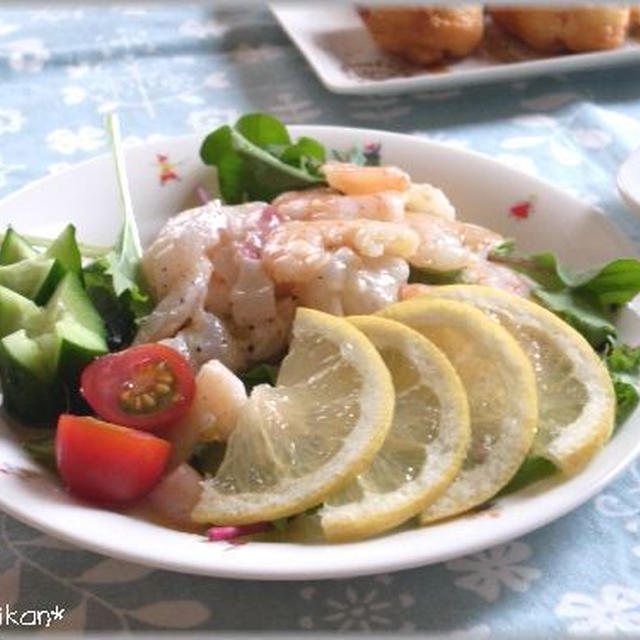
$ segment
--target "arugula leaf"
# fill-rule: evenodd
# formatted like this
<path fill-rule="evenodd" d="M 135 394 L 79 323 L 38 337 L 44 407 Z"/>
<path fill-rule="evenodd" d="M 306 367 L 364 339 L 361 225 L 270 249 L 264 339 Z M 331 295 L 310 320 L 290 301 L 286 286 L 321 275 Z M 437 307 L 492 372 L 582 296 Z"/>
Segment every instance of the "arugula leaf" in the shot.
<path fill-rule="evenodd" d="M 290 521 L 290 517 L 282 517 L 275 520 L 270 521 L 273 528 L 279 532 L 283 532 L 288 528 Z"/>
<path fill-rule="evenodd" d="M 515 240 L 511 238 L 507 238 L 493 248 L 490 253 L 490 259 L 497 261 L 501 258 L 505 258 L 511 256 L 515 252 L 516 246 Z"/>
<path fill-rule="evenodd" d="M 84 274 L 86 291 L 93 305 L 100 315 L 105 325 L 107 343 L 110 351 L 117 351 L 125 348 L 130 345 L 134 338 L 137 330 L 137 320 L 151 312 L 153 305 L 149 296 L 142 295 L 138 287 L 133 288 L 123 292 L 120 296 L 116 295 L 112 277 L 108 270 L 108 265 L 105 260 L 100 259 L 85 267 Z"/>
<path fill-rule="evenodd" d="M 559 291 L 548 291 L 540 287 L 533 290 L 533 294 L 544 306 L 558 315 L 586 338 L 589 343 L 595 348 L 600 348 L 608 338 L 616 336 L 616 330 L 612 320 L 612 312 L 593 303 L 579 292 L 566 289 Z"/>
<path fill-rule="evenodd" d="M 301 137 L 296 143 L 284 149 L 280 152 L 279 157 L 282 162 L 296 166 L 312 175 L 322 178 L 320 167 L 325 163 L 326 155 L 324 147 L 317 141 L 308 137 Z"/>
<path fill-rule="evenodd" d="M 102 258 L 106 267 L 106 273 L 112 276 L 113 289 L 117 297 L 129 290 L 136 291 L 136 295 L 143 296 L 138 285 L 138 278 L 139 264 L 142 257 L 142 248 L 134 215 L 126 171 L 118 117 L 114 112 L 107 117 L 107 127 L 110 133 L 113 157 L 115 165 L 119 192 L 124 215 L 124 219 L 118 239 L 112 251 Z"/>
<path fill-rule="evenodd" d="M 239 376 L 245 386 L 247 393 L 250 393 L 253 388 L 260 384 L 265 384 L 275 385 L 280 367 L 277 365 L 262 363 L 254 366 Z"/>
<path fill-rule="evenodd" d="M 57 473 L 57 468 L 55 452 L 55 439 L 53 435 L 45 435 L 23 442 L 22 445 L 26 452 L 37 462 L 52 472 Z"/>
<path fill-rule="evenodd" d="M 529 456 L 524 462 L 510 481 L 497 495 L 502 496 L 518 491 L 538 481 L 551 476 L 555 474 L 558 470 L 554 464 L 545 458 L 538 456 Z"/>
<path fill-rule="evenodd" d="M 226 444 L 219 442 L 200 442 L 195 445 L 193 452 L 189 460 L 189 464 L 202 474 L 206 476 L 214 475 L 222 462 L 226 449 Z"/>
<path fill-rule="evenodd" d="M 408 280 L 409 284 L 417 283 L 431 285 L 440 285 L 453 284 L 459 282 L 459 278 L 463 270 L 461 269 L 446 271 L 436 271 L 410 266 L 410 270 Z"/>
<path fill-rule="evenodd" d="M 634 347 L 624 344 L 616 345 L 610 341 L 605 352 L 604 359 L 613 383 L 616 396 L 616 427 L 620 426 L 629 416 L 637 406 L 640 399 L 638 385 L 640 378 L 640 347 Z"/>
<path fill-rule="evenodd" d="M 287 146 L 291 144 L 291 139 L 285 126 L 277 118 L 270 114 L 264 113 L 250 113 L 240 117 L 234 126 L 236 130 L 250 142 L 255 145 L 263 149 L 269 149 L 270 146 Z"/>
<path fill-rule="evenodd" d="M 508 240 L 492 251 L 488 259 L 509 267 L 529 278 L 534 283 L 532 294 L 544 305 L 582 333 L 594 348 L 601 348 L 609 338 L 614 338 L 616 333 L 613 318 L 616 307 L 629 301 L 640 292 L 640 261 L 633 258 L 621 258 L 582 272 L 576 272 L 560 264 L 553 253 L 548 252 L 524 256 L 514 256 L 514 243 Z"/>
<path fill-rule="evenodd" d="M 118 350 L 127 347 L 134 338 L 137 327 L 136 320 L 149 313 L 152 307 L 150 296 L 143 290 L 139 266 L 142 255 L 142 248 L 133 210 L 123 156 L 119 122 L 116 114 L 110 114 L 107 120 L 107 127 L 111 135 L 112 149 L 124 218 L 117 242 L 112 249 L 84 268 L 86 292 L 103 319 L 107 330 L 107 341 L 110 350 Z"/>
<path fill-rule="evenodd" d="M 574 277 L 574 282 L 572 286 L 579 287 L 581 291 L 588 293 L 596 297 L 601 305 L 620 305 L 630 301 L 640 290 L 640 261 L 632 258 L 621 258 L 613 261 L 603 266 L 593 269 Z"/>
<path fill-rule="evenodd" d="M 275 117 L 262 113 L 251 113 L 241 117 L 232 128 L 226 124 L 207 135 L 200 148 L 200 156 L 204 163 L 216 167 L 221 196 L 229 205 L 249 200 L 271 200 L 284 191 L 306 188 L 325 183 L 319 169 L 324 160 L 324 149 L 320 143 L 310 138 L 302 138 L 295 143 L 292 142 L 285 126 Z"/>

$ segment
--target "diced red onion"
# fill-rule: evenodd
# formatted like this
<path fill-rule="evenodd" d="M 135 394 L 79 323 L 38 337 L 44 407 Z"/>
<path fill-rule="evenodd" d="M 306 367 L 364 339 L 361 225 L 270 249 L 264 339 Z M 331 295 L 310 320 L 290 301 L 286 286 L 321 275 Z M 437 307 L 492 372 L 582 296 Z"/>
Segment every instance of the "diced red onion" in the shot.
<path fill-rule="evenodd" d="M 274 527 L 268 522 L 260 522 L 245 525 L 231 526 L 212 526 L 207 532 L 208 539 L 211 541 L 215 541 L 232 540 L 236 538 L 252 534 L 265 532 L 270 530 Z"/>
<path fill-rule="evenodd" d="M 211 199 L 210 195 L 207 192 L 202 186 L 198 185 L 195 189 L 195 192 L 197 196 L 201 201 L 203 205 L 208 203 Z"/>

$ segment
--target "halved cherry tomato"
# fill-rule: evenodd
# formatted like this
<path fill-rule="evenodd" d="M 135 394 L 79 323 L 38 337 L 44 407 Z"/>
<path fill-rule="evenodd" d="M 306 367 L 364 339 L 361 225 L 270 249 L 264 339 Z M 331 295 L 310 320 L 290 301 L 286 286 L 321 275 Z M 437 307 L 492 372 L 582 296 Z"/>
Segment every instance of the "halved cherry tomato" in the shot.
<path fill-rule="evenodd" d="M 187 360 L 173 349 L 161 344 L 154 343 L 135 346 L 119 352 L 99 357 L 85 368 L 81 377 L 81 391 L 92 408 L 101 418 L 117 424 L 143 430 L 156 431 L 175 423 L 188 411 L 195 392 L 194 375 Z"/>
<path fill-rule="evenodd" d="M 58 471 L 70 493 L 89 501 L 106 504 L 122 504 L 134 501 L 146 495 L 159 481 L 165 469 L 171 448 L 168 442 L 150 434 L 105 422 L 86 416 L 62 414 L 58 421 L 55 446 Z"/>

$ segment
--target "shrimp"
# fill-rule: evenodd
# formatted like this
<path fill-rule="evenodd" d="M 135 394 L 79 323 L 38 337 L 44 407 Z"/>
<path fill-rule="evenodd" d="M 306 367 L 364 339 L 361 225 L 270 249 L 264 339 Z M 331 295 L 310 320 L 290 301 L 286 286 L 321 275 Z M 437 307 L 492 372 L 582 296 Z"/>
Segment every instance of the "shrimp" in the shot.
<path fill-rule="evenodd" d="M 479 226 L 455 221 L 425 213 L 407 213 L 407 221 L 410 227 L 416 231 L 420 238 L 420 244 L 417 250 L 409 259 L 414 266 L 440 271 L 449 271 L 464 268 L 472 255 L 479 255 L 486 256 L 492 247 L 500 243 L 504 239 L 499 234 Z"/>
<path fill-rule="evenodd" d="M 441 190 L 429 184 L 412 184 L 407 175 L 395 167 L 360 167 L 348 164 L 332 163 L 324 166 L 330 188 L 318 188 L 283 193 L 273 201 L 273 205 L 284 218 L 293 220 L 342 219 L 348 220 L 362 218 L 395 222 L 402 222 L 405 218 L 405 211 L 427 213 L 449 219 L 455 219 L 455 209 Z"/>
<path fill-rule="evenodd" d="M 456 219 L 456 212 L 454 207 L 445 195 L 443 191 L 429 184 L 425 183 L 418 184 L 412 183 L 404 195 L 405 201 L 405 210 L 409 212 L 425 213 L 451 220 Z"/>
<path fill-rule="evenodd" d="M 262 362 L 283 354 L 288 344 L 290 329 L 295 314 L 296 302 L 292 296 L 285 294 L 277 299 L 275 315 L 268 317 L 262 322 L 247 326 L 247 335 L 243 340 L 242 345 L 248 362 L 252 364 Z"/>
<path fill-rule="evenodd" d="M 470 253 L 467 247 L 465 247 L 456 229 L 446 219 L 428 214 L 408 213 L 407 218 L 407 223 L 419 236 L 420 241 L 416 251 L 409 257 L 409 261 L 416 267 L 438 271 L 451 271 L 462 269 L 465 265 Z"/>
<path fill-rule="evenodd" d="M 235 427 L 238 413 L 247 400 L 244 384 L 234 373 L 218 360 L 213 359 L 204 363 L 195 377 L 195 395 L 188 412 L 178 423 L 168 428 L 164 436 L 173 445 L 167 468 L 175 468 L 190 458 L 197 443 L 205 441 L 226 441 L 228 437 Z"/>
<path fill-rule="evenodd" d="M 249 327 L 266 321 L 276 315 L 276 302 L 274 284 L 265 271 L 261 260 L 242 256 L 238 261 L 238 274 L 229 293 L 230 313 L 233 320 L 238 327 Z"/>
<path fill-rule="evenodd" d="M 420 244 L 415 254 L 409 258 L 409 262 L 416 267 L 436 271 L 461 271 L 460 280 L 470 284 L 479 284 L 498 288 L 522 296 L 528 296 L 530 287 L 524 278 L 506 267 L 491 262 L 486 258 L 492 249 L 503 240 L 502 236 L 481 226 L 459 222 L 424 213 L 407 213 L 407 222 L 420 236 Z M 409 295 L 418 289 L 402 289 L 401 296 Z"/>
<path fill-rule="evenodd" d="M 376 220 L 395 222 L 401 222 L 404 218 L 404 193 L 396 191 L 382 191 L 370 194 L 352 195 L 343 195 L 331 189 L 323 188 L 315 188 L 303 191 L 294 191 L 283 193 L 274 200 L 273 204 L 277 211 L 284 219 L 293 220 L 308 220 L 331 219 L 353 220 L 359 218 L 366 218 Z"/>
<path fill-rule="evenodd" d="M 325 266 L 330 259 L 332 250 L 347 246 L 361 256 L 374 258 L 386 255 L 394 255 L 407 258 L 415 253 L 419 242 L 418 235 L 412 230 L 401 224 L 360 219 L 357 220 L 295 221 L 285 222 L 273 231 L 268 237 L 264 247 L 262 259 L 267 272 L 275 282 L 306 282 L 313 278 L 321 268 Z"/>
<path fill-rule="evenodd" d="M 531 290 L 531 285 L 527 279 L 516 272 L 504 266 L 477 256 L 467 264 L 465 269 L 461 275 L 461 279 L 464 283 L 483 285 L 503 290 L 522 297 L 529 297 Z"/>
<path fill-rule="evenodd" d="M 331 162 L 323 165 L 321 169 L 325 176 L 330 187 L 347 195 L 364 195 L 387 191 L 406 191 L 411 183 L 410 177 L 402 170 L 394 166 L 371 167 L 365 167 L 349 163 Z"/>
<path fill-rule="evenodd" d="M 260 254 L 264 237 L 281 221 L 275 210 L 264 203 L 252 203 L 235 207 L 222 207 L 217 201 L 179 214 L 167 222 L 143 257 L 142 266 L 143 273 L 158 303 L 153 312 L 142 321 L 135 342 L 140 343 L 178 336 L 181 349 L 189 354 L 189 359 L 195 367 L 211 357 L 218 357 L 233 367 L 245 364 L 245 357 L 224 317 L 229 314 L 234 322 L 234 309 L 242 309 L 246 318 L 249 314 L 240 300 L 248 291 L 245 277 L 239 288 L 233 284 L 243 273 L 241 256 L 254 256 L 255 263 Z"/>
<path fill-rule="evenodd" d="M 182 463 L 164 477 L 146 497 L 137 509 L 149 509 L 151 515 L 180 528 L 188 530 L 197 530 L 190 516 L 191 512 L 199 500 L 202 490 L 202 476 L 187 463 Z"/>
<path fill-rule="evenodd" d="M 241 277 L 246 281 L 242 271 L 242 265 L 244 261 L 259 260 L 266 237 L 282 220 L 275 208 L 263 203 L 251 203 L 243 205 L 224 208 L 228 221 L 227 227 L 220 234 L 220 242 L 209 255 L 213 267 L 205 305 L 205 309 L 219 316 L 232 315 L 232 294 L 236 281 Z"/>
<path fill-rule="evenodd" d="M 427 184 L 412 184 L 405 173 L 394 167 L 359 167 L 331 162 L 323 167 L 330 187 L 282 194 L 270 205 L 262 202 L 226 207 L 217 202 L 181 213 L 167 222 L 145 254 L 142 263 L 143 273 L 158 304 L 152 313 L 142 321 L 136 343 L 162 339 L 185 355 L 195 371 L 212 358 L 235 372 L 284 353 L 297 306 L 304 305 L 337 315 L 370 314 L 416 290 L 407 287 L 410 266 L 437 271 L 461 271 L 460 280 L 503 288 L 525 296 L 529 290 L 525 280 L 509 270 L 486 260 L 491 249 L 503 239 L 500 235 L 478 226 L 455 221 L 455 210 L 442 191 Z"/>
<path fill-rule="evenodd" d="M 398 290 L 408 280 L 409 268 L 406 260 L 393 256 L 383 256 L 375 258 L 359 257 L 351 248 L 343 247 L 333 252 L 330 258 L 311 280 L 295 285 L 294 292 L 300 305 L 318 309 L 334 315 L 348 315 L 372 313 L 398 300 Z"/>
<path fill-rule="evenodd" d="M 151 314 L 144 319 L 136 336 L 136 343 L 149 342 L 173 336 L 204 303 L 212 268 L 207 253 L 220 242 L 220 231 L 226 227 L 226 217 L 219 202 L 215 201 L 205 206 L 185 211 L 170 219 L 164 226 L 152 244 L 144 253 L 141 264 L 142 274 L 154 297 L 159 302 Z"/>
<path fill-rule="evenodd" d="M 218 200 L 204 206 L 185 211 L 169 219 L 153 242 L 145 251 L 141 263 L 142 274 L 155 299 L 160 300 L 180 283 L 193 277 L 195 262 L 220 243 L 220 232 L 227 226 L 227 218 Z"/>
<path fill-rule="evenodd" d="M 134 341 L 137 344 L 155 341 L 173 336 L 180 328 L 184 326 L 198 309 L 202 308 L 207 294 L 207 287 L 212 268 L 210 263 L 204 256 L 196 259 L 189 269 L 182 272 L 180 277 L 167 294 L 160 301 L 151 313 L 142 320 Z"/>
<path fill-rule="evenodd" d="M 187 325 L 178 332 L 176 337 L 183 341 L 189 355 L 189 359 L 196 370 L 205 362 L 214 358 L 219 360 L 232 370 L 241 370 L 247 366 L 247 358 L 240 342 L 232 333 L 229 323 L 199 307 L 189 320 Z"/>

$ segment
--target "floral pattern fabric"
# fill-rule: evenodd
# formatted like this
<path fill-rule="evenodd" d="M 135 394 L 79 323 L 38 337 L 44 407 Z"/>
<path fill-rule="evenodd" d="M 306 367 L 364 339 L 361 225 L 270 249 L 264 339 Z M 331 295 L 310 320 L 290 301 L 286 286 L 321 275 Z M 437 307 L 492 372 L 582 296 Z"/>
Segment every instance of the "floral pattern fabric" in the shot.
<path fill-rule="evenodd" d="M 316 123 L 383 128 L 417 135 L 481 152 L 546 179 L 603 210 L 626 235 L 640 245 L 640 224 L 624 207 L 615 192 L 614 173 L 626 155 L 640 143 L 640 65 L 399 96 L 337 96 L 326 91 L 267 10 L 256 4 L 237 9 L 175 4 L 153 7 L 0 9 L 0 196 L 106 150 L 103 114 L 117 107 L 129 133 L 126 144 L 192 132 L 205 132 L 250 110 L 269 110 L 288 123 Z M 451 639 L 617 635 L 640 636 L 640 463 L 636 463 L 602 493 L 571 514 L 519 540 L 441 564 L 392 574 L 345 580 L 309 582 L 245 583 L 158 571 L 98 556 L 60 543 L 4 515 L 0 515 L 0 605 L 25 610 L 57 604 L 67 611 L 62 621 L 53 623 L 58 631 L 194 630 L 221 631 L 413 631 Z M 525 216 L 524 203 L 513 215 Z"/>

